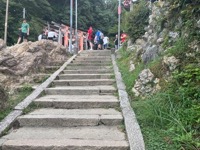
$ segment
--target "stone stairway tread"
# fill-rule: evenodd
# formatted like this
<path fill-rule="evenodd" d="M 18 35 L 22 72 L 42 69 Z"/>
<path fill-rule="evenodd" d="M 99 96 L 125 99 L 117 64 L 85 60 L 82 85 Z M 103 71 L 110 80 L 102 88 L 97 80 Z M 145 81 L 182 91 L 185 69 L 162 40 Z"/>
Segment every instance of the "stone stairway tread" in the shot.
<path fill-rule="evenodd" d="M 78 62 L 80 63 L 76 62 L 78 63 L 71 63 L 67 66 L 111 66 L 111 63 L 97 63 L 91 62 L 93 63 L 87 62 L 82 63 Z"/>
<path fill-rule="evenodd" d="M 113 94 L 117 91 L 115 87 L 111 86 L 55 86 L 57 87 L 49 88 L 48 88 L 45 90 L 46 94 L 55 95 L 69 95 L 67 94 L 72 95 L 94 95 L 98 94 L 96 95 L 103 94 Z"/>
<path fill-rule="evenodd" d="M 61 79 L 59 80 L 54 80 L 54 82 L 52 82 L 56 85 L 54 86 L 90 86 L 105 85 L 112 85 L 116 82 L 115 81 L 114 79 L 69 79 L 71 80 L 67 79 Z"/>
<path fill-rule="evenodd" d="M 81 64 L 86 63 L 94 63 L 107 64 L 111 64 L 112 63 L 110 59 L 110 61 L 104 61 L 98 60 L 100 61 L 96 60 L 75 60 L 71 63 L 78 64 L 76 63 L 80 64 L 81 62 Z"/>
<path fill-rule="evenodd" d="M 84 57 L 78 57 L 76 58 L 75 59 L 75 60 L 80 61 L 86 61 L 84 60 L 89 61 L 111 61 L 111 58 L 100 58 L 86 57 L 88 58 Z"/>
<path fill-rule="evenodd" d="M 88 74 L 92 73 L 90 74 L 99 73 L 113 73 L 113 70 L 111 69 L 103 69 L 89 70 L 86 69 L 82 70 L 84 69 L 81 69 L 77 70 L 64 70 L 63 73 L 66 74 Z"/>
<path fill-rule="evenodd" d="M 68 66 L 64 69 L 66 70 L 70 69 L 68 70 L 82 70 L 80 69 L 92 70 L 105 69 L 112 69 L 112 67 L 110 66 Z"/>
<path fill-rule="evenodd" d="M 61 74 L 57 77 L 59 77 L 59 79 L 107 79 L 112 78 L 110 77 L 114 75 L 112 74 Z"/>
<path fill-rule="evenodd" d="M 125 140 L 125 135 L 124 133 L 120 131 L 119 127 L 115 126 L 106 126 L 100 125 L 102 126 L 93 126 L 87 127 L 89 126 L 83 127 L 25 127 L 13 130 L 15 131 L 9 134 L 4 136 L 3 139 L 15 140 L 19 140 L 19 139 L 23 140 L 28 139 L 36 140 L 45 139 L 78 139 L 97 140 L 107 140 L 120 141 Z"/>
<path fill-rule="evenodd" d="M 129 146 L 127 142 L 125 141 L 109 141 L 91 140 L 68 140 L 54 140 L 56 139 L 51 140 L 47 140 L 43 139 L 45 140 L 10 140 L 5 143 L 2 147 L 2 150 L 27 150 L 51 150 L 94 150 L 128 150 L 129 148 Z"/>
<path fill-rule="evenodd" d="M 72 109 L 80 109 L 97 108 L 114 108 L 119 106 L 119 100 L 114 96 L 103 96 L 93 95 L 75 96 L 65 95 L 67 96 L 59 95 L 46 95 L 46 96 L 39 98 L 34 101 L 36 105 L 42 106 L 45 107 L 61 108 Z"/>
<path fill-rule="evenodd" d="M 95 109 L 56 109 L 49 108 L 45 109 L 37 109 L 34 111 L 26 115 L 21 116 L 17 119 L 21 127 L 22 126 L 45 126 L 58 127 L 62 126 L 63 127 L 84 126 L 97 126 L 102 124 L 107 125 L 120 125 L 123 119 L 122 114 L 114 109 L 105 109 L 101 108 Z"/>
<path fill-rule="evenodd" d="M 111 149 L 116 150 L 128 150 L 128 144 L 125 137 L 125 134 L 118 129 L 118 127 L 114 126 L 94 126 L 92 127 L 67 127 L 55 128 L 51 127 L 51 128 L 47 127 L 41 128 L 43 127 L 26 127 L 20 128 L 16 130 L 8 135 L 4 136 L 4 139 L 3 150 L 9 149 L 14 149 L 18 148 L 18 150 L 23 150 L 29 147 L 29 149 L 34 150 L 39 150 L 45 147 L 45 150 L 49 147 L 51 147 L 51 149 L 49 150 L 52 150 L 53 145 L 55 149 L 59 147 L 59 146 L 64 148 L 65 149 L 72 148 L 78 150 L 79 147 L 81 149 L 79 150 L 83 150 L 87 149 L 92 150 L 102 147 L 100 148 L 111 150 Z"/>

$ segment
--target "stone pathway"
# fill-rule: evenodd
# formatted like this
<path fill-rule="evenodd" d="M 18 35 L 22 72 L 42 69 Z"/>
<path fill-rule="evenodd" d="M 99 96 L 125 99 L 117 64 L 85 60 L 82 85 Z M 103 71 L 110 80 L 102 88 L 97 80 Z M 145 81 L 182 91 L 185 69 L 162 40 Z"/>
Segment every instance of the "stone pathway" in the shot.
<path fill-rule="evenodd" d="M 110 51 L 84 51 L 63 71 L 53 83 L 53 86 L 45 90 L 46 95 L 37 99 L 34 102 L 41 107 L 25 115 L 18 117 L 19 128 L 12 131 L 7 135 L 2 137 L 0 140 L 0 145 L 2 142 L 2 150 L 128 150 L 129 146 L 125 134 L 120 127 L 123 125 L 123 117 L 119 109 L 119 100 L 115 95 L 117 94 L 117 90 L 114 86 L 115 82 L 111 59 L 111 55 Z"/>

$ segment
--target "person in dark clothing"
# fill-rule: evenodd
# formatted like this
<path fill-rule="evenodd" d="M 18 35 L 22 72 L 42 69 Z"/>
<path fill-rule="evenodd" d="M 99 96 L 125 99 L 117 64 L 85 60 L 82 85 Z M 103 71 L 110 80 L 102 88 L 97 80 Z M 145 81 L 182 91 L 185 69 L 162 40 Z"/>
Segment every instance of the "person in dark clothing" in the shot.
<path fill-rule="evenodd" d="M 119 49 L 118 48 L 118 36 L 117 34 L 114 41 L 115 45 L 115 50 Z"/>

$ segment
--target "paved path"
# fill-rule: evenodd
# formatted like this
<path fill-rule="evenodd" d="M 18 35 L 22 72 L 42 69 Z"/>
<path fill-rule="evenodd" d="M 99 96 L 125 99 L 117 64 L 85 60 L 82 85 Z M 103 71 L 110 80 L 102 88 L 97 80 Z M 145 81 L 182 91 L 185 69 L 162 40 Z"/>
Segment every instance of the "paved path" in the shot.
<path fill-rule="evenodd" d="M 0 144 L 3 143 L 2 150 L 129 150 L 129 145 L 127 141 L 126 136 L 121 127 L 123 124 L 123 117 L 119 109 L 119 99 L 114 95 L 117 95 L 117 90 L 115 87 L 115 81 L 112 66 L 110 51 L 84 51 L 69 65 L 66 68 L 53 83 L 53 86 L 46 89 L 46 95 L 37 99 L 34 101 L 39 107 L 39 108 L 25 115 L 18 117 L 19 128 L 12 131 L 7 135 L 0 139 Z"/>

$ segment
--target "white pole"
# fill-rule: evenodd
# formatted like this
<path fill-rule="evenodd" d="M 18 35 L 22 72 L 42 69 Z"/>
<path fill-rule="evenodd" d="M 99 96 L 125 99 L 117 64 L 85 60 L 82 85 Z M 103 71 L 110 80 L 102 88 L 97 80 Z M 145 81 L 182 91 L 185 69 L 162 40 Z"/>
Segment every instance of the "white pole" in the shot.
<path fill-rule="evenodd" d="M 69 48 L 69 52 L 72 53 L 72 33 L 73 19 L 73 0 L 70 0 L 70 35 Z"/>
<path fill-rule="evenodd" d="M 26 11 L 24 7 L 23 10 L 23 19 L 27 18 L 25 17 Z"/>
<path fill-rule="evenodd" d="M 77 9 L 78 5 L 77 0 L 76 1 L 76 5 L 75 3 L 76 7 L 76 28 L 75 26 L 76 30 L 75 32 L 76 36 L 76 45 L 75 54 L 78 54 L 78 30 L 77 32 L 78 28 L 77 30 L 78 26 L 77 24 L 78 22 L 78 7 Z"/>
<path fill-rule="evenodd" d="M 120 25 L 121 17 L 121 10 L 122 12 L 121 7 L 121 0 L 119 0 L 118 13 L 118 50 L 120 46 L 120 27 L 121 23 Z"/>
<path fill-rule="evenodd" d="M 7 46 L 7 34 L 8 20 L 8 12 L 9 0 L 7 0 L 6 9 L 5 22 L 5 27 L 4 38 L 4 42 Z"/>

